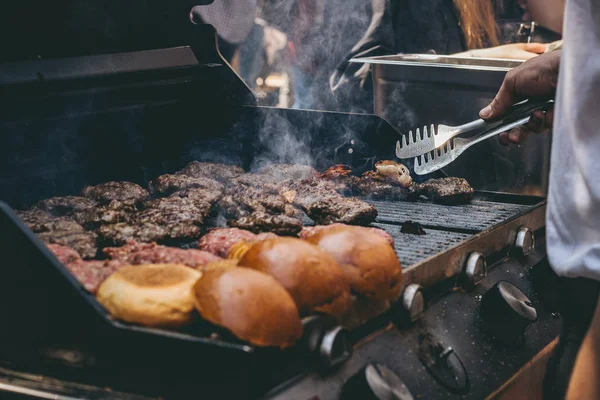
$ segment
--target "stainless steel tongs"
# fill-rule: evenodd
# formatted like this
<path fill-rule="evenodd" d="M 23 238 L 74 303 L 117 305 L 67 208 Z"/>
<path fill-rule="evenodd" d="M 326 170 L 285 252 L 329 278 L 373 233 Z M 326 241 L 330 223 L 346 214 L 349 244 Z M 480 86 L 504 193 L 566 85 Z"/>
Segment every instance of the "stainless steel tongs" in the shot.
<path fill-rule="evenodd" d="M 415 134 L 411 131 L 396 143 L 396 157 L 403 159 L 415 157 L 414 171 L 419 175 L 427 174 L 437 170 L 451 163 L 467 149 L 473 145 L 528 122 L 533 111 L 538 110 L 546 110 L 554 101 L 548 100 L 539 101 L 527 100 L 516 104 L 510 112 L 502 119 L 490 122 L 479 119 L 460 126 L 453 127 L 439 124 L 436 130 L 432 124 L 429 131 L 425 127 L 422 132 L 418 128 Z M 476 132 L 475 136 L 467 138 L 457 138 L 456 136 L 468 132 Z"/>

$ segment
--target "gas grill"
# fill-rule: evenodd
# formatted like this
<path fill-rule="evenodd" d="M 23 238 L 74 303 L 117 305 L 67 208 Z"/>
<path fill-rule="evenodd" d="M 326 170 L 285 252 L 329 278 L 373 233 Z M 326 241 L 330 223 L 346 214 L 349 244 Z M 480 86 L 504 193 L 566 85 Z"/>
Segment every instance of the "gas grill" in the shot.
<path fill-rule="evenodd" d="M 273 162 L 309 162 L 319 171 L 338 163 L 348 164 L 358 173 L 372 168 L 375 160 L 392 159 L 398 132 L 378 116 L 256 107 L 252 94 L 216 52 L 214 29 L 198 24 L 199 45 L 146 51 L 0 65 L 1 106 L 0 111 L 0 250 L 3 259 L 0 289 L 0 389 L 42 399 L 56 393 L 61 398 L 282 398 L 303 399 L 368 398 L 355 396 L 372 391 L 368 363 L 376 363 L 380 381 L 397 385 L 401 381 L 414 398 L 485 398 L 515 379 L 526 364 L 551 346 L 561 323 L 540 287 L 551 287 L 552 279 L 545 261 L 544 230 L 545 200 L 541 198 L 479 191 L 469 205 L 451 206 L 422 202 L 372 202 L 380 212 L 376 225 L 392 235 L 404 270 L 403 296 L 388 312 L 345 335 L 317 317 L 304 320 L 307 339 L 287 351 L 252 347 L 203 322 L 181 333 L 123 324 L 110 318 L 106 311 L 86 292 L 12 211 L 33 206 L 39 199 L 79 193 L 83 186 L 114 180 L 127 180 L 143 185 L 160 174 L 171 173 L 193 160 L 238 164 L 248 170 Z M 405 221 L 420 222 L 427 234 L 420 236 L 399 232 Z"/>

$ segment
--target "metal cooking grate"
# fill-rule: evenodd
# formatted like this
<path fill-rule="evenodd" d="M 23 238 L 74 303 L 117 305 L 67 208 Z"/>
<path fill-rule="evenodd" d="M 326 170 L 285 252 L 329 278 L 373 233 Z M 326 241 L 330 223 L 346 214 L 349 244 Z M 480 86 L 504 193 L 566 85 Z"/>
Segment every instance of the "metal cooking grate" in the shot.
<path fill-rule="evenodd" d="M 471 237 L 470 234 L 440 231 L 429 229 L 425 229 L 426 235 L 417 235 L 402 233 L 400 231 L 401 227 L 396 225 L 374 223 L 373 226 L 383 229 L 391 235 L 395 242 L 395 249 L 403 267 L 405 268 L 417 263 L 427 258 L 443 251 Z"/>
<path fill-rule="evenodd" d="M 475 233 L 482 231 L 523 213 L 533 208 L 533 206 L 490 202 L 481 200 L 474 200 L 470 204 L 450 206 L 429 203 L 369 201 L 378 209 L 377 222 L 400 224 L 410 220 L 421 224 L 425 227 L 456 230 Z"/>

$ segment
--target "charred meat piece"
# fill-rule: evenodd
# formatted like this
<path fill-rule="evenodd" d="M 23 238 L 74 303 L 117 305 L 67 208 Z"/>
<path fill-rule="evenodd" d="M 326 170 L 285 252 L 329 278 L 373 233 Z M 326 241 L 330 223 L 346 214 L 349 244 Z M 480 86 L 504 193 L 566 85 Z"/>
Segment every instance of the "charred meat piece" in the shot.
<path fill-rule="evenodd" d="M 226 258 L 230 250 L 236 243 L 243 242 L 247 242 L 252 243 L 263 240 L 278 237 L 271 232 L 263 233 L 256 235 L 252 232 L 236 228 L 218 228 L 212 230 L 201 238 L 198 245 L 200 250 L 207 251 L 220 257 Z"/>
<path fill-rule="evenodd" d="M 351 176 L 343 178 L 347 187 L 353 195 L 376 200 L 406 200 L 409 196 L 409 190 L 390 181 L 376 178 L 377 173 L 373 172 L 374 173 L 367 173 L 360 177 Z"/>
<path fill-rule="evenodd" d="M 329 225 L 319 225 L 307 227 L 303 228 L 299 235 L 301 239 L 305 240 L 316 234 L 320 232 L 329 230 L 338 227 L 345 226 L 345 224 L 337 223 Z M 356 228 L 364 229 L 370 232 L 372 232 L 383 238 L 393 247 L 394 245 L 394 241 L 391 235 L 381 229 L 372 227 L 358 227 Z"/>
<path fill-rule="evenodd" d="M 207 207 L 207 203 L 211 205 L 211 206 L 220 199 L 223 193 L 222 190 L 213 190 L 194 188 L 190 188 L 173 193 L 169 198 L 174 198 L 187 199 L 195 203 L 198 207 L 203 209 Z"/>
<path fill-rule="evenodd" d="M 111 259 L 120 261 L 130 265 L 151 264 L 180 264 L 195 268 L 214 262 L 220 261 L 221 258 L 211 253 L 205 251 L 193 249 L 187 249 L 187 250 L 159 245 L 155 243 L 139 243 L 132 241 L 121 247 L 116 247 L 106 248 L 102 251 Z"/>
<path fill-rule="evenodd" d="M 51 251 L 62 264 L 67 264 L 82 260 L 78 253 L 74 250 L 68 247 L 56 244 L 47 244 L 47 248 Z"/>
<path fill-rule="evenodd" d="M 381 161 L 375 164 L 377 171 L 367 171 L 361 176 L 351 175 L 352 171 L 349 166 L 340 164 L 332 166 L 321 175 L 322 178 L 331 182 L 335 185 L 337 191 L 345 195 L 365 197 L 372 199 L 399 200 L 404 200 L 408 198 L 409 194 L 409 190 L 403 186 L 409 181 L 411 182 L 410 174 L 407 168 L 401 164 L 390 161 Z"/>
<path fill-rule="evenodd" d="M 417 198 L 423 196 L 434 202 L 445 204 L 462 204 L 467 203 L 473 198 L 474 190 L 465 179 L 454 177 L 445 177 L 447 178 L 431 179 L 421 184 L 413 184 L 410 188 L 410 193 L 412 197 Z"/>
<path fill-rule="evenodd" d="M 244 187 L 257 188 L 265 191 L 269 193 L 278 193 L 280 185 L 277 179 L 269 175 L 254 174 L 250 173 L 246 173 L 234 178 L 230 182 L 230 186 L 239 187 Z"/>
<path fill-rule="evenodd" d="M 69 247 L 76 251 L 82 258 L 91 258 L 95 257 L 97 251 L 96 244 L 96 234 L 86 231 L 83 227 L 73 220 L 66 217 L 56 217 L 42 210 L 34 209 L 27 211 L 21 211 L 17 213 L 19 216 L 42 241 L 47 244 L 57 244 Z"/>
<path fill-rule="evenodd" d="M 417 222 L 410 221 L 406 221 L 402 226 L 401 229 L 401 233 L 411 234 L 418 235 L 426 235 L 426 233 L 421 224 Z"/>
<path fill-rule="evenodd" d="M 241 175 L 245 172 L 242 168 L 238 166 L 216 163 L 193 161 L 181 170 L 175 173 L 179 175 L 187 175 L 193 177 L 201 177 L 213 179 L 222 182 L 226 182 L 237 176 Z"/>
<path fill-rule="evenodd" d="M 78 260 L 66 265 L 67 268 L 89 293 L 95 294 L 102 283 L 105 280 L 116 271 L 128 265 L 127 264 L 119 261 L 110 260 L 96 261 L 98 260 L 88 261 Z"/>
<path fill-rule="evenodd" d="M 331 197 L 327 198 L 322 198 L 309 204 L 304 210 L 309 217 L 318 224 L 326 225 L 339 222 L 354 225 L 367 225 L 373 222 L 377 216 L 377 211 L 375 207 L 357 198 L 334 198 Z"/>
<path fill-rule="evenodd" d="M 133 240 L 140 242 L 179 243 L 193 241 L 201 235 L 201 228 L 195 225 L 188 223 L 177 223 L 166 226 L 153 223 L 139 223 L 135 224 L 119 223 L 118 224 L 106 225 L 101 226 L 98 230 L 99 239 L 105 245 L 119 246 Z"/>
<path fill-rule="evenodd" d="M 77 212 L 81 212 L 97 206 L 97 202 L 89 198 L 77 196 L 65 196 L 63 197 L 54 197 L 40 201 L 37 206 L 40 209 L 47 211 L 53 215 L 62 216 L 67 216 Z"/>
<path fill-rule="evenodd" d="M 226 188 L 225 195 L 218 203 L 219 210 L 229 219 L 235 219 L 249 215 L 254 212 L 260 212 L 280 214 L 286 212 L 286 201 L 281 195 L 269 193 L 259 188 L 236 186 Z"/>
<path fill-rule="evenodd" d="M 297 179 L 315 178 L 318 176 L 318 172 L 310 166 L 298 164 L 272 164 L 260 168 L 256 173 L 270 176 L 278 180 Z"/>
<path fill-rule="evenodd" d="M 114 200 L 125 202 L 140 202 L 147 199 L 149 197 L 149 193 L 142 187 L 134 183 L 122 181 L 123 182 L 109 182 L 100 184 L 93 186 L 86 186 L 82 191 L 82 196 L 95 200 L 100 203 L 105 204 L 109 203 Z"/>
<path fill-rule="evenodd" d="M 290 217 L 286 215 L 275 215 L 262 212 L 255 212 L 231 222 L 231 226 L 250 231 L 254 233 L 265 232 L 272 232 L 277 235 L 286 236 L 296 236 L 302 229 L 302 222 L 296 218 Z"/>
<path fill-rule="evenodd" d="M 60 219 L 46 211 L 35 208 L 29 210 L 23 211 L 17 211 L 16 213 L 21 220 L 35 233 L 44 232 L 49 231 L 48 224 Z"/>
<path fill-rule="evenodd" d="M 132 201 L 127 201 L 123 202 L 116 200 L 114 200 L 109 203 L 74 213 L 72 218 L 87 229 L 97 229 L 100 225 L 107 224 L 111 224 L 123 222 L 130 222 L 133 216 L 138 210 L 136 204 Z"/>
<path fill-rule="evenodd" d="M 341 195 L 336 191 L 335 184 L 321 179 L 305 179 L 296 181 L 286 181 L 282 187 L 282 195 L 290 202 L 298 206 L 316 223 L 322 225 L 328 225 L 334 223 L 344 223 L 354 225 L 367 225 L 374 221 L 377 216 L 377 211 L 375 207 L 357 198 L 348 198 Z"/>
<path fill-rule="evenodd" d="M 187 190 L 175 193 L 169 197 L 152 200 L 144 203 L 145 209 L 137 213 L 133 218 L 135 222 L 144 223 L 152 223 L 164 225 L 185 222 L 193 224 L 201 225 L 210 213 L 213 204 L 220 194 L 212 191 L 201 189 L 187 189 Z"/>
<path fill-rule="evenodd" d="M 160 176 L 151 182 L 149 185 L 150 192 L 157 195 L 168 195 L 172 193 L 186 189 L 195 188 L 204 189 L 215 192 L 221 192 L 223 188 L 222 184 L 213 179 L 202 177 L 194 177 L 186 175 L 167 174 Z"/>
<path fill-rule="evenodd" d="M 295 235 L 300 231 L 302 224 L 298 218 L 297 210 L 292 207 L 280 194 L 270 193 L 262 189 L 246 186 L 231 186 L 226 189 L 226 194 L 217 204 L 219 212 L 229 221 L 231 226 L 249 230 L 253 232 L 270 231 L 282 235 Z"/>
<path fill-rule="evenodd" d="M 352 170 L 350 166 L 342 164 L 338 164 L 332 166 L 325 171 L 321 174 L 318 174 L 320 178 L 328 180 L 334 180 L 341 177 L 348 176 L 352 174 Z"/>

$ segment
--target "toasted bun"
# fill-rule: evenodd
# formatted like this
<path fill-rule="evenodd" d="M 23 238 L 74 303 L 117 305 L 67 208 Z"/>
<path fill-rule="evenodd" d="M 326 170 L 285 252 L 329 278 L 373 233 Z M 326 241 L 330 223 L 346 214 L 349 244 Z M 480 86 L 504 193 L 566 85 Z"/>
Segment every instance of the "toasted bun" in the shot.
<path fill-rule="evenodd" d="M 239 261 L 239 265 L 255 269 L 273 276 L 290 293 L 302 315 L 318 312 L 340 318 L 349 308 L 351 303 L 348 283 L 341 269 L 333 258 L 315 246 L 303 240 L 292 238 L 278 238 L 265 240 L 254 244 L 243 256 Z"/>
<path fill-rule="evenodd" d="M 374 233 L 364 229 L 348 226 L 342 226 L 319 232 L 306 240 L 316 245 L 321 249 L 331 255 L 338 263 L 344 272 L 354 294 L 370 299 L 395 301 L 399 297 L 402 279 L 402 271 L 400 263 L 394 251 L 385 239 Z"/>
<path fill-rule="evenodd" d="M 236 268 L 237 266 L 237 261 L 233 260 L 225 259 L 227 260 L 221 260 L 210 263 L 203 266 L 198 267 L 197 270 L 203 273 L 210 270 L 217 269 L 223 269 Z"/>
<path fill-rule="evenodd" d="M 292 346 L 302 335 L 302 324 L 294 301 L 283 287 L 272 277 L 251 269 L 238 267 L 240 268 L 217 268 L 207 270 L 194 286 L 195 304 L 203 318 L 216 325 L 226 328 L 239 338 L 258 346 L 270 346 L 284 348 Z"/>
<path fill-rule="evenodd" d="M 102 283 L 97 293 L 97 299 L 113 316 L 123 321 L 155 327 L 180 327 L 190 322 L 193 318 L 194 304 L 192 287 L 202 274 L 194 269 L 179 264 L 146 264 L 148 265 L 130 266 L 124 267 L 112 275 Z"/>

